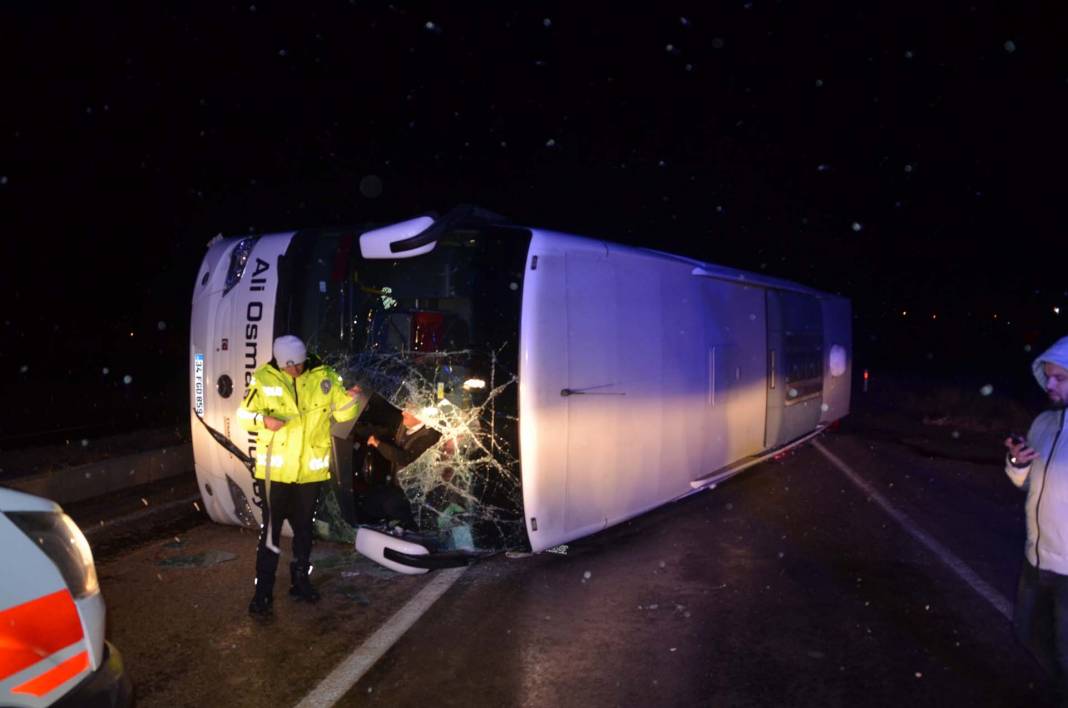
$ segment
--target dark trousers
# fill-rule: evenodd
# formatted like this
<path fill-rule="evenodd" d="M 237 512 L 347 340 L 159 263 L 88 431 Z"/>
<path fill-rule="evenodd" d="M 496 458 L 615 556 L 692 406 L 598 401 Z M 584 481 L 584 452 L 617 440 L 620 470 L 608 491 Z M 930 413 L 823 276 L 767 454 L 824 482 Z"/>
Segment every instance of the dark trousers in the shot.
<path fill-rule="evenodd" d="M 288 519 L 293 531 L 292 550 L 295 564 L 304 569 L 309 563 L 312 546 L 313 517 L 319 493 L 324 483 L 320 482 L 300 484 L 271 482 L 269 503 L 264 510 L 264 521 L 259 538 L 256 560 L 257 587 L 261 592 L 270 593 L 273 588 L 274 578 L 280 556 L 266 546 L 267 535 L 270 531 L 272 544 L 279 549 L 283 522 Z"/>
<path fill-rule="evenodd" d="M 1068 699 L 1068 576 L 1037 569 L 1025 560 L 1020 578 L 1013 620 L 1014 629 L 1018 638 L 1032 653 L 1038 662 L 1055 680 L 1062 706 Z"/>
<path fill-rule="evenodd" d="M 406 528 L 414 530 L 416 527 L 409 500 L 401 489 L 392 484 L 381 484 L 373 487 L 364 494 L 358 501 L 358 515 L 361 522 L 368 523 L 383 520 L 395 520 Z"/>

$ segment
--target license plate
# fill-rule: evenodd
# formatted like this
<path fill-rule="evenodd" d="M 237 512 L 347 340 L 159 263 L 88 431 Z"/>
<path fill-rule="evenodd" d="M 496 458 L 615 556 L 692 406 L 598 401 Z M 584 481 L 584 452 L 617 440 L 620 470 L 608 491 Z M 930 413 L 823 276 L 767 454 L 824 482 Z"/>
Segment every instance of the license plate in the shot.
<path fill-rule="evenodd" d="M 194 356 L 194 405 L 196 414 L 200 417 L 203 417 L 205 409 L 204 386 L 204 355 L 197 352 Z"/>

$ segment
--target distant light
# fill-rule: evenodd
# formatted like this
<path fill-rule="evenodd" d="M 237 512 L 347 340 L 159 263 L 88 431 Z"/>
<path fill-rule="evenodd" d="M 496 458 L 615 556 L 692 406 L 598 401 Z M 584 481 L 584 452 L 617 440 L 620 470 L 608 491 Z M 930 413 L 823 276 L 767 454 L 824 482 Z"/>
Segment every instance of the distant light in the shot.
<path fill-rule="evenodd" d="M 932 314 L 932 319 L 935 320 L 937 319 L 937 314 Z"/>
<path fill-rule="evenodd" d="M 863 378 L 866 382 L 869 378 L 869 372 L 866 368 L 863 371 Z"/>
<path fill-rule="evenodd" d="M 903 310 L 901 313 L 902 317 L 907 316 L 908 312 Z"/>
<path fill-rule="evenodd" d="M 993 319 L 997 319 L 998 318 L 998 314 L 996 313 L 993 314 Z"/>
<path fill-rule="evenodd" d="M 481 379 L 476 379 L 475 378 L 464 381 L 463 386 L 464 390 L 479 389 L 484 389 L 486 385 L 485 381 Z"/>
<path fill-rule="evenodd" d="M 854 232 L 858 232 L 862 230 L 863 226 L 858 222 L 853 222 L 851 227 Z"/>
<path fill-rule="evenodd" d="M 984 384 L 980 389 L 980 394 L 985 397 L 990 396 L 993 392 L 993 386 L 990 384 Z"/>
<path fill-rule="evenodd" d="M 1060 308 L 1055 306 L 1053 309 L 1054 314 L 1060 315 Z"/>
<path fill-rule="evenodd" d="M 129 336 L 132 337 L 134 337 L 134 332 L 129 332 Z"/>
<path fill-rule="evenodd" d="M 1016 46 L 1013 40 L 1009 40 L 1004 43 L 1003 47 L 1007 53 L 1012 53 L 1016 50 Z"/>

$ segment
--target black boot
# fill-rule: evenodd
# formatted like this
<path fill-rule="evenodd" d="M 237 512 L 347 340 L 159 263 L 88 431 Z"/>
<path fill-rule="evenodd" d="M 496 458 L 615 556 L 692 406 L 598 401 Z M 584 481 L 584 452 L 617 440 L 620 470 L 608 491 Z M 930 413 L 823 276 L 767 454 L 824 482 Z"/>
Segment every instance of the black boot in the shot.
<path fill-rule="evenodd" d="M 309 564 L 302 564 L 295 561 L 290 564 L 291 581 L 292 585 L 289 591 L 290 595 L 299 600 L 311 603 L 317 603 L 320 599 L 320 594 L 310 582 L 310 571 L 311 569 Z"/>
<path fill-rule="evenodd" d="M 273 589 L 274 579 L 259 575 L 256 579 L 256 590 L 248 608 L 249 614 L 258 618 L 269 618 L 273 613 Z"/>

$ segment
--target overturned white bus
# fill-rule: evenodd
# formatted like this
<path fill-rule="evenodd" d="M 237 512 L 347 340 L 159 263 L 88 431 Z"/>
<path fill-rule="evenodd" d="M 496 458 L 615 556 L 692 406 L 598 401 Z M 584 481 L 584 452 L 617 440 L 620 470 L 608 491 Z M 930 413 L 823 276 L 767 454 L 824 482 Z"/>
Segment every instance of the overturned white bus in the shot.
<path fill-rule="evenodd" d="M 199 270 L 192 305 L 191 382 L 195 466 L 207 513 L 217 522 L 258 526 L 259 514 L 246 461 L 256 453 L 258 439 L 234 424 L 235 412 L 255 368 L 269 359 L 274 336 L 295 333 L 317 354 L 371 394 L 358 421 L 396 427 L 400 406 L 421 406 L 442 436 L 434 447 L 404 470 L 399 481 L 422 530 L 449 549 L 528 547 L 535 552 L 575 540 L 718 482 L 821 431 L 850 410 L 851 306 L 847 299 L 789 282 L 646 249 L 511 224 L 499 216 L 464 206 L 438 219 L 426 216 L 380 228 L 311 230 L 213 240 Z M 334 480 L 318 511 L 318 530 L 324 536 L 350 541 L 362 522 L 356 500 L 376 478 L 374 458 L 351 424 L 335 426 Z M 405 571 L 407 556 L 393 552 L 387 565 Z"/>

